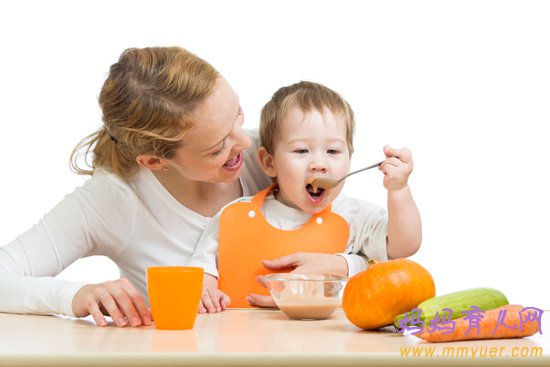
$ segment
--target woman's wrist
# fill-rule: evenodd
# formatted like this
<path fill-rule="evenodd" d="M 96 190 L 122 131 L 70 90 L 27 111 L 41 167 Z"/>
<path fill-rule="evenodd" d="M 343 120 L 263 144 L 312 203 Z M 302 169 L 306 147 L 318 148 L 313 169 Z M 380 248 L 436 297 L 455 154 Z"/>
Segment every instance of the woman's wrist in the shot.
<path fill-rule="evenodd" d="M 348 262 L 344 254 L 335 254 L 336 258 L 335 265 L 333 269 L 333 273 L 334 275 L 338 275 L 347 276 L 349 272 L 349 269 Z"/>

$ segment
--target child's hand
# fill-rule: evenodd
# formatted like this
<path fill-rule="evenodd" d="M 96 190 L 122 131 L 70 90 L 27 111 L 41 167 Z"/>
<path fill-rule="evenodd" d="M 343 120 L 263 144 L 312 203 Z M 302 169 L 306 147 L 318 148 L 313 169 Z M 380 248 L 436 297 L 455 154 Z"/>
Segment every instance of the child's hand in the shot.
<path fill-rule="evenodd" d="M 389 191 L 398 191 L 408 186 L 408 178 L 413 169 L 412 153 L 406 148 L 398 149 L 394 149 L 387 145 L 384 148 L 384 153 L 386 156 L 386 160 L 381 164 L 379 168 L 384 174 L 384 179 L 383 183 L 385 188 Z"/>
<path fill-rule="evenodd" d="M 215 313 L 220 312 L 225 309 L 230 305 L 231 301 L 229 297 L 224 293 L 218 289 L 218 283 L 217 278 L 209 274 L 205 273 L 203 283 L 203 288 L 198 313 Z"/>

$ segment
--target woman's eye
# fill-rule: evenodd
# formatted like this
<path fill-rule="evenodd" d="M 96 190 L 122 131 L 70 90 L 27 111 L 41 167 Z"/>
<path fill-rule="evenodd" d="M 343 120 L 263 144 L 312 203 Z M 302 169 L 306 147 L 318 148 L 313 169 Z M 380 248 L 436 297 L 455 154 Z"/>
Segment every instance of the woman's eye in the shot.
<path fill-rule="evenodd" d="M 220 150 L 213 153 L 212 155 L 214 156 L 218 156 L 222 154 L 225 149 L 226 148 L 224 148 L 220 149 Z"/>
<path fill-rule="evenodd" d="M 212 153 L 212 156 L 216 157 L 222 154 L 226 148 L 226 140 L 224 139 L 222 144 L 222 148 L 221 146 L 220 150 L 216 151 Z"/>

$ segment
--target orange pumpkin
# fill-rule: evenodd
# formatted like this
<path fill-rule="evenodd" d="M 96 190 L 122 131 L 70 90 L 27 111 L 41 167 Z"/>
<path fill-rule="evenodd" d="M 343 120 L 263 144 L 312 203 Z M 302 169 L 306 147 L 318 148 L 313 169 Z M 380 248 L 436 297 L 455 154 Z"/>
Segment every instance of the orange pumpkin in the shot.
<path fill-rule="evenodd" d="M 435 287 L 433 279 L 429 272 L 417 263 L 407 259 L 396 259 L 383 262 L 369 261 L 370 266 L 364 271 L 357 274 L 349 279 L 344 290 L 342 306 L 348 319 L 358 327 L 368 330 L 374 330 L 392 324 L 395 317 L 415 307 L 425 300 L 435 296 Z"/>

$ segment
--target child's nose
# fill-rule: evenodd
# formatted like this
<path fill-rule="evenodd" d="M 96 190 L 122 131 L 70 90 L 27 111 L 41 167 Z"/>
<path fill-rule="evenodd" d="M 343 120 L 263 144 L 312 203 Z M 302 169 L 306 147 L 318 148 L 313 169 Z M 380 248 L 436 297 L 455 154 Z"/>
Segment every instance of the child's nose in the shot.
<path fill-rule="evenodd" d="M 319 157 L 315 158 L 314 158 L 310 164 L 310 165 L 309 169 L 313 171 L 324 172 L 326 172 L 328 167 L 325 160 Z"/>

